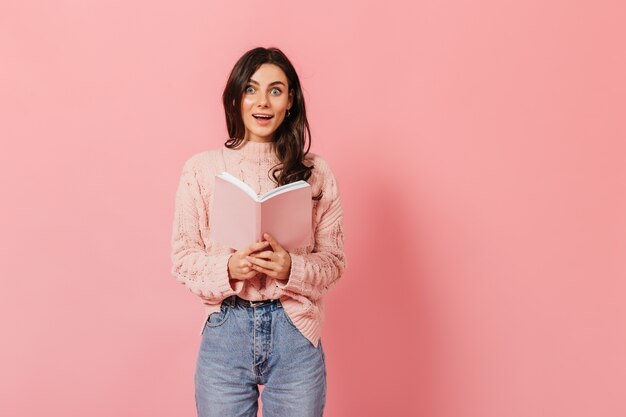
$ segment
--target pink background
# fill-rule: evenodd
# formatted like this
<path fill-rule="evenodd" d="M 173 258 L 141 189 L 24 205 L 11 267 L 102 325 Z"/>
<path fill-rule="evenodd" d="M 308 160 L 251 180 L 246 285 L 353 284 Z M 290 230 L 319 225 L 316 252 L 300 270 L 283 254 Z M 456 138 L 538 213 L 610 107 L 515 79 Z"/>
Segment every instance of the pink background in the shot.
<path fill-rule="evenodd" d="M 222 145 L 227 136 L 220 96 L 229 71 L 240 55 L 254 46 L 278 46 L 291 58 L 303 82 L 313 136 L 312 150 L 328 159 L 338 178 L 343 197 L 348 269 L 339 286 L 328 295 L 323 337 L 328 366 L 327 416 L 426 416 L 431 417 L 626 416 L 624 389 L 626 381 L 626 126 L 625 6 L 619 1 L 331 1 L 299 2 L 14 0 L 0 3 L 0 180 L 2 185 L 0 322 L 4 335 L 0 350 L 0 416 L 194 416 L 193 374 L 203 310 L 200 301 L 169 275 L 171 230 L 175 189 L 184 159 L 197 152 Z"/>

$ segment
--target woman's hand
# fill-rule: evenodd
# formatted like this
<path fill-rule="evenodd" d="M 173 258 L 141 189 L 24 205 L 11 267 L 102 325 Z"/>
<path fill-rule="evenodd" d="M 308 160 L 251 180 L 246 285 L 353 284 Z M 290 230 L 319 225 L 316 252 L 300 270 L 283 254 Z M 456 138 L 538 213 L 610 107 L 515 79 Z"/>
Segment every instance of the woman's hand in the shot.
<path fill-rule="evenodd" d="M 291 268 L 291 258 L 290 253 L 283 248 L 271 235 L 266 233 L 262 236 L 270 243 L 272 250 L 268 250 L 246 256 L 246 260 L 250 262 L 253 270 L 264 274 L 278 280 L 288 280 Z"/>
<path fill-rule="evenodd" d="M 250 261 L 246 259 L 250 254 L 266 247 L 271 243 L 267 241 L 260 241 L 252 244 L 246 248 L 232 254 L 228 261 L 228 267 L 229 277 L 232 279 L 247 280 L 253 278 L 259 274 L 259 272 L 253 269 Z"/>

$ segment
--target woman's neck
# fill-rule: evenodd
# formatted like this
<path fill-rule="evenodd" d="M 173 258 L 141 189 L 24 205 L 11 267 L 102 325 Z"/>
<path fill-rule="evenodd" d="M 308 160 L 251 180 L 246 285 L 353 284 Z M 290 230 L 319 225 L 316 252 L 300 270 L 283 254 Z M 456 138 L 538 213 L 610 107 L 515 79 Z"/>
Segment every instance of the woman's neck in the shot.
<path fill-rule="evenodd" d="M 253 160 L 273 160 L 277 159 L 276 152 L 276 145 L 274 141 L 262 142 L 258 142 L 244 139 L 238 147 L 231 150 L 233 150 L 241 155 L 246 159 Z"/>

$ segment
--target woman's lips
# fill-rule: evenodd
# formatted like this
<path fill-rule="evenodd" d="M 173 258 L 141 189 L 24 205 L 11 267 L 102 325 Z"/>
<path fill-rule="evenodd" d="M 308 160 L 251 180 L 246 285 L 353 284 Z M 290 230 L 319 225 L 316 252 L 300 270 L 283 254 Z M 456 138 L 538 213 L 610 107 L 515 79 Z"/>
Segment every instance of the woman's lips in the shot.
<path fill-rule="evenodd" d="M 259 125 L 264 126 L 268 126 L 273 118 L 273 117 L 271 118 L 255 118 L 255 119 Z"/>

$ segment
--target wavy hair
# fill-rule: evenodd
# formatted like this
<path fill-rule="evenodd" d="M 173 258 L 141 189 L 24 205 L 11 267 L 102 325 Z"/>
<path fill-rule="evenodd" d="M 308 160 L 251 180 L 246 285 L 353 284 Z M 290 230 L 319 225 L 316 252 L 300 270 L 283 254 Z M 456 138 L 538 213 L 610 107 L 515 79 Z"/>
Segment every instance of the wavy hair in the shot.
<path fill-rule="evenodd" d="M 311 133 L 305 110 L 305 102 L 298 75 L 290 61 L 280 49 L 273 47 L 268 48 L 258 47 L 246 52 L 236 63 L 231 71 L 222 96 L 229 138 L 224 145 L 231 149 L 236 148 L 243 142 L 245 134 L 245 126 L 242 119 L 241 110 L 242 95 L 249 80 L 262 64 L 272 64 L 278 66 L 286 75 L 288 82 L 287 89 L 294 91 L 293 102 L 289 110 L 289 117 L 285 117 L 283 121 L 273 134 L 277 155 L 280 163 L 271 168 L 271 179 L 279 186 L 301 180 L 307 181 L 312 174 L 313 165 L 308 166 L 303 163 L 304 159 L 309 151 L 311 143 Z M 322 192 L 317 195 L 312 200 L 321 200 Z M 305 144 L 308 137 L 308 144 L 305 151 Z"/>

